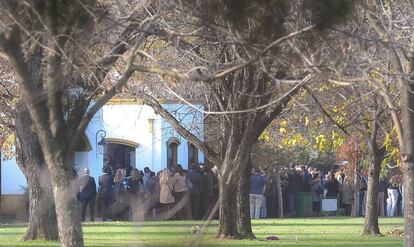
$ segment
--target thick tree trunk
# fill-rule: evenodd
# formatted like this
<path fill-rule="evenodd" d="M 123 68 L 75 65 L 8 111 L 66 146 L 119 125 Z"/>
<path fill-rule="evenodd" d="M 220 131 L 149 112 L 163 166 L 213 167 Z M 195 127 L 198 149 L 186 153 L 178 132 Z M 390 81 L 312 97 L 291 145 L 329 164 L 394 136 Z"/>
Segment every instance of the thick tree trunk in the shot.
<path fill-rule="evenodd" d="M 250 154 L 253 144 L 242 137 L 239 130 L 231 132 L 234 134 L 227 139 L 230 140 L 227 145 L 226 156 L 221 166 L 219 179 L 220 187 L 220 223 L 218 235 L 221 238 L 233 238 L 237 239 L 254 238 L 251 228 L 250 217 L 250 201 L 249 197 L 250 185 L 250 177 L 251 171 Z"/>
<path fill-rule="evenodd" d="M 276 183 L 277 193 L 278 211 L 278 218 L 283 218 L 283 213 L 284 215 L 283 208 L 283 197 L 281 184 L 280 169 L 281 168 L 277 167 L 276 172 Z"/>
<path fill-rule="evenodd" d="M 378 193 L 379 175 L 381 167 L 381 162 L 382 160 L 379 154 L 374 154 L 369 165 L 368 174 L 367 197 L 366 201 L 365 220 L 364 227 L 361 235 L 371 235 L 382 236 L 379 229 L 378 220 Z"/>
<path fill-rule="evenodd" d="M 56 212 L 58 223 L 59 237 L 61 246 L 68 247 L 79 247 L 83 246 L 83 236 L 80 215 L 80 205 L 76 197 L 76 193 L 78 184 L 73 175 L 72 171 L 64 168 L 72 167 L 68 160 L 64 161 L 57 155 L 51 158 L 52 154 L 44 155 L 48 163 L 49 169 L 52 179 L 54 199 L 55 197 Z"/>
<path fill-rule="evenodd" d="M 83 246 L 83 240 L 80 216 L 80 210 L 79 203 L 76 198 L 76 188 L 77 184 L 73 176 L 71 160 L 62 158 L 72 156 L 65 154 L 64 144 L 63 146 L 52 145 L 53 140 L 48 141 L 44 140 L 40 145 L 40 139 L 33 139 L 35 135 L 31 133 L 27 134 L 31 129 L 31 123 L 26 113 L 22 113 L 16 124 L 16 132 L 19 139 L 20 150 L 23 158 L 20 163 L 25 173 L 28 177 L 30 201 L 30 213 L 35 215 L 28 216 L 30 221 L 28 231 L 24 238 L 28 239 L 36 237 L 50 239 L 56 239 L 56 230 L 58 230 L 58 237 L 62 246 L 73 247 Z M 53 212 L 53 205 L 46 205 L 54 198 L 56 215 Z M 57 226 L 54 217 L 57 217 Z M 40 146 L 45 147 L 40 151 Z M 28 145 L 34 143 L 38 145 Z M 43 165 L 47 163 L 47 168 Z M 21 110 L 18 112 L 25 112 Z M 46 236 L 41 235 L 46 234 Z"/>
<path fill-rule="evenodd" d="M 252 231 L 250 215 L 250 198 L 249 194 L 250 190 L 250 180 L 251 170 L 252 166 L 250 161 L 248 163 L 242 174 L 238 179 L 237 194 L 237 228 L 240 238 L 244 239 L 248 238 L 253 240 L 255 237 Z"/>
<path fill-rule="evenodd" d="M 219 197 L 220 205 L 219 221 L 220 221 L 218 233 L 218 238 L 231 238 L 240 239 L 240 236 L 238 232 L 237 225 L 237 215 L 236 211 L 237 197 L 236 193 L 237 189 L 235 185 L 230 183 L 228 185 L 223 179 L 219 179 L 220 187 L 220 193 Z"/>
<path fill-rule="evenodd" d="M 403 165 L 404 174 L 403 181 L 403 187 L 404 193 L 403 191 L 404 202 L 403 206 L 404 206 L 404 226 L 405 247 L 414 247 L 414 163 L 412 160 L 409 162 L 404 162 Z"/>
<path fill-rule="evenodd" d="M 404 206 L 404 231 L 405 247 L 414 247 L 414 112 L 411 110 L 414 109 L 414 88 L 413 77 L 409 80 L 405 80 L 401 87 L 401 111 L 403 135 L 403 143 L 401 148 L 402 168 L 403 172 Z M 410 72 L 414 71 L 414 56 L 411 59 L 411 65 Z"/>
<path fill-rule="evenodd" d="M 17 151 L 17 162 L 19 166 L 26 178 L 28 183 L 29 209 L 29 220 L 26 232 L 22 238 L 22 240 L 34 240 L 39 239 L 54 240 L 58 240 L 57 222 L 53 199 L 51 183 L 40 147 L 38 140 L 32 130 L 32 124 L 27 112 L 22 107 L 18 112 L 16 120 L 16 135 L 18 140 Z"/>
<path fill-rule="evenodd" d="M 42 185 L 38 182 L 42 180 L 39 178 L 39 174 L 27 175 L 29 187 L 28 189 L 29 197 L 29 218 L 28 227 L 25 234 L 22 238 L 22 240 L 33 240 L 37 239 L 56 240 L 58 239 L 57 222 L 52 193 L 50 182 L 46 185 Z"/>

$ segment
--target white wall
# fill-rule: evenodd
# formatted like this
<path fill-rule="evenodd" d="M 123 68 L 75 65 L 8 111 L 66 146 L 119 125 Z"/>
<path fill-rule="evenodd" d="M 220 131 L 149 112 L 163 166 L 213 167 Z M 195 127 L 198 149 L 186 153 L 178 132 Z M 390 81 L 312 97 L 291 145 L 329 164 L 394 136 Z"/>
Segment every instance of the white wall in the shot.
<path fill-rule="evenodd" d="M 10 194 L 23 194 L 22 186 L 26 187 L 27 183 L 26 179 L 17 164 L 15 159 L 12 159 L 3 161 L 2 159 L 1 164 L 1 170 L 2 168 L 1 177 L 1 187 L 2 191 L 1 191 L 3 195 Z"/>
<path fill-rule="evenodd" d="M 177 118 L 185 128 L 202 140 L 204 139 L 204 114 L 186 105 L 180 104 L 164 104 L 163 107 L 167 109 L 173 116 Z M 180 145 L 178 147 L 178 152 L 177 163 L 181 164 L 184 169 L 188 169 L 188 144 L 187 140 L 182 137 L 173 129 L 169 123 L 162 119 L 162 126 L 161 128 L 163 133 L 162 136 L 162 161 L 163 167 L 166 167 L 167 161 L 167 142 L 171 137 L 175 137 L 180 141 Z M 199 154 L 198 158 L 199 162 L 204 162 L 204 158 L 203 154 L 199 150 Z M 199 109 L 204 109 L 202 105 Z"/>
<path fill-rule="evenodd" d="M 102 174 L 102 164 L 103 156 L 96 153 L 96 142 L 100 140 L 100 135 L 96 141 L 96 132 L 102 129 L 106 131 L 106 138 L 112 138 L 121 139 L 138 143 L 135 154 L 136 167 L 141 170 L 146 166 L 156 172 L 165 168 L 167 164 L 166 149 L 166 143 L 169 138 L 174 137 L 178 138 L 182 142 L 178 149 L 178 161 L 186 170 L 188 167 L 188 154 L 187 156 L 188 145 L 186 140 L 178 135 L 174 129 L 148 106 L 135 104 L 110 104 L 104 106 L 92 119 L 85 132 L 85 134 L 91 145 L 92 151 L 88 152 L 76 152 L 74 156 L 74 162 L 78 167 L 81 176 L 84 167 L 89 167 L 92 176 L 96 179 Z M 15 194 L 22 193 L 20 190 L 20 185 L 24 186 L 28 183 L 16 164 L 15 160 L 9 161 L 3 161 L 2 168 L 2 194 Z M 202 139 L 204 138 L 203 129 L 203 114 L 196 112 L 192 112 L 191 108 L 182 105 L 174 104 L 165 104 L 164 106 L 183 122 L 187 128 Z M 199 162 L 204 162 L 204 157 L 200 151 L 199 158 Z M 150 128 L 149 119 L 153 119 L 153 129 Z"/>

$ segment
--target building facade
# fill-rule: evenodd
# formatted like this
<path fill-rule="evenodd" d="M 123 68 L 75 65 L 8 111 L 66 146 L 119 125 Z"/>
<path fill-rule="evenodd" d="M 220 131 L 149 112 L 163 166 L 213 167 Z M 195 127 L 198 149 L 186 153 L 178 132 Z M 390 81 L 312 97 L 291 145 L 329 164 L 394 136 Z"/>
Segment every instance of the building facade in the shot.
<path fill-rule="evenodd" d="M 114 100 L 101 108 L 93 118 L 87 128 L 82 143 L 74 155 L 73 160 L 75 169 L 81 174 L 84 168 L 89 168 L 92 176 L 96 179 L 102 174 L 103 158 L 107 156 L 111 158 L 111 164 L 115 170 L 119 168 L 137 168 L 141 170 L 145 167 L 149 167 L 153 171 L 158 171 L 176 164 L 181 164 L 184 169 L 188 169 L 190 165 L 204 162 L 204 156 L 200 151 L 177 133 L 165 120 L 155 113 L 153 109 L 136 101 L 126 100 Z M 27 184 L 26 179 L 21 172 L 14 159 L 2 161 L 1 170 L 2 211 L 4 211 L 5 198 L 23 194 Z M 177 118 L 188 130 L 204 140 L 204 113 L 184 104 L 163 104 L 164 108 Z M 204 109 L 200 104 L 198 109 Z M 104 146 L 97 145 L 104 142 Z"/>

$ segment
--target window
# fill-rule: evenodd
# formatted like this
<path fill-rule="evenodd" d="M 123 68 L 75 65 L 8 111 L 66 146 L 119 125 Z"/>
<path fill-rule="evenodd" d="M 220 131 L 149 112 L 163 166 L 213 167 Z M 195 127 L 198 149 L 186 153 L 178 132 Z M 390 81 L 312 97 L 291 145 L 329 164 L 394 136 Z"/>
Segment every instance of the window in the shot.
<path fill-rule="evenodd" d="M 189 143 L 188 146 L 188 169 L 191 169 L 191 166 L 194 165 L 198 164 L 198 150 L 194 145 Z"/>
<path fill-rule="evenodd" d="M 177 161 L 178 143 L 174 142 L 170 142 L 172 143 L 168 144 L 167 151 L 167 168 L 170 168 L 177 164 Z"/>
<path fill-rule="evenodd" d="M 179 139 L 175 137 L 171 137 L 166 143 L 167 147 L 167 168 L 171 168 L 178 163 L 178 146 L 180 145 L 180 141 Z"/>

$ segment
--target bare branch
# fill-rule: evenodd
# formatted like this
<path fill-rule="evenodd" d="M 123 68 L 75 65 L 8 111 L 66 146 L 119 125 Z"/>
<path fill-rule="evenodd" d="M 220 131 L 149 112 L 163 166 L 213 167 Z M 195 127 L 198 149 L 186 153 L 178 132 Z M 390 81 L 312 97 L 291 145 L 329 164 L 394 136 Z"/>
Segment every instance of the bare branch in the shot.
<path fill-rule="evenodd" d="M 393 101 L 391 96 L 388 91 L 388 90 L 385 85 L 381 82 L 373 78 L 369 78 L 369 82 L 376 88 L 377 88 L 380 94 L 383 98 L 386 104 L 390 110 L 394 125 L 395 125 L 398 137 L 398 139 L 400 147 L 402 147 L 403 133 L 402 125 L 398 112 L 398 108 L 394 101 Z"/>
<path fill-rule="evenodd" d="M 134 45 L 130 51 L 130 54 L 126 64 L 126 68 L 124 73 L 112 87 L 100 98 L 92 105 L 83 117 L 74 133 L 68 148 L 69 152 L 73 151 L 78 141 L 87 127 L 90 121 L 99 109 L 109 101 L 128 81 L 135 71 L 133 68 L 135 59 L 138 54 L 139 49 L 143 43 L 146 36 L 145 33 L 141 33 L 137 39 Z M 158 16 L 154 16 L 149 20 L 145 20 L 143 24 L 144 29 L 149 29 L 153 22 Z"/>
<path fill-rule="evenodd" d="M 216 152 L 203 141 L 193 134 L 180 124 L 180 123 L 172 114 L 162 107 L 160 103 L 156 99 L 149 95 L 143 92 L 137 92 L 136 95 L 140 98 L 144 100 L 144 103 L 152 107 L 156 113 L 162 116 L 167 122 L 171 124 L 174 129 L 182 136 L 202 151 L 205 156 L 211 161 L 217 164 L 221 163 Z"/>
<path fill-rule="evenodd" d="M 315 28 L 317 26 L 315 25 L 311 25 L 297 31 L 293 32 L 278 39 L 269 44 L 266 48 L 261 51 L 257 56 L 246 62 L 230 68 L 223 71 L 217 72 L 214 76 L 214 78 L 219 78 L 223 77 L 228 74 L 234 72 L 247 66 L 257 61 L 267 52 L 275 46 L 283 42 L 284 41 L 299 35 L 307 32 Z"/>
<path fill-rule="evenodd" d="M 205 114 L 218 115 L 236 114 L 254 112 L 265 109 L 269 107 L 278 103 L 288 96 L 294 91 L 295 91 L 307 82 L 312 78 L 312 75 L 308 74 L 308 75 L 304 77 L 301 81 L 294 86 L 288 91 L 284 94 L 278 98 L 266 104 L 257 107 L 251 108 L 245 110 L 227 111 L 207 111 L 199 109 L 199 108 L 184 98 L 174 91 L 164 82 L 164 86 L 175 96 L 181 101 L 185 103 L 189 106 L 196 110 Z"/>
<path fill-rule="evenodd" d="M 304 87 L 304 88 L 311 96 L 314 100 L 315 102 L 321 110 L 324 115 L 327 116 L 327 117 L 330 121 L 332 123 L 340 129 L 343 133 L 349 137 L 351 136 L 344 126 L 343 126 L 333 119 L 334 118 L 330 115 L 319 101 L 315 94 L 312 91 L 309 87 L 305 86 Z"/>

